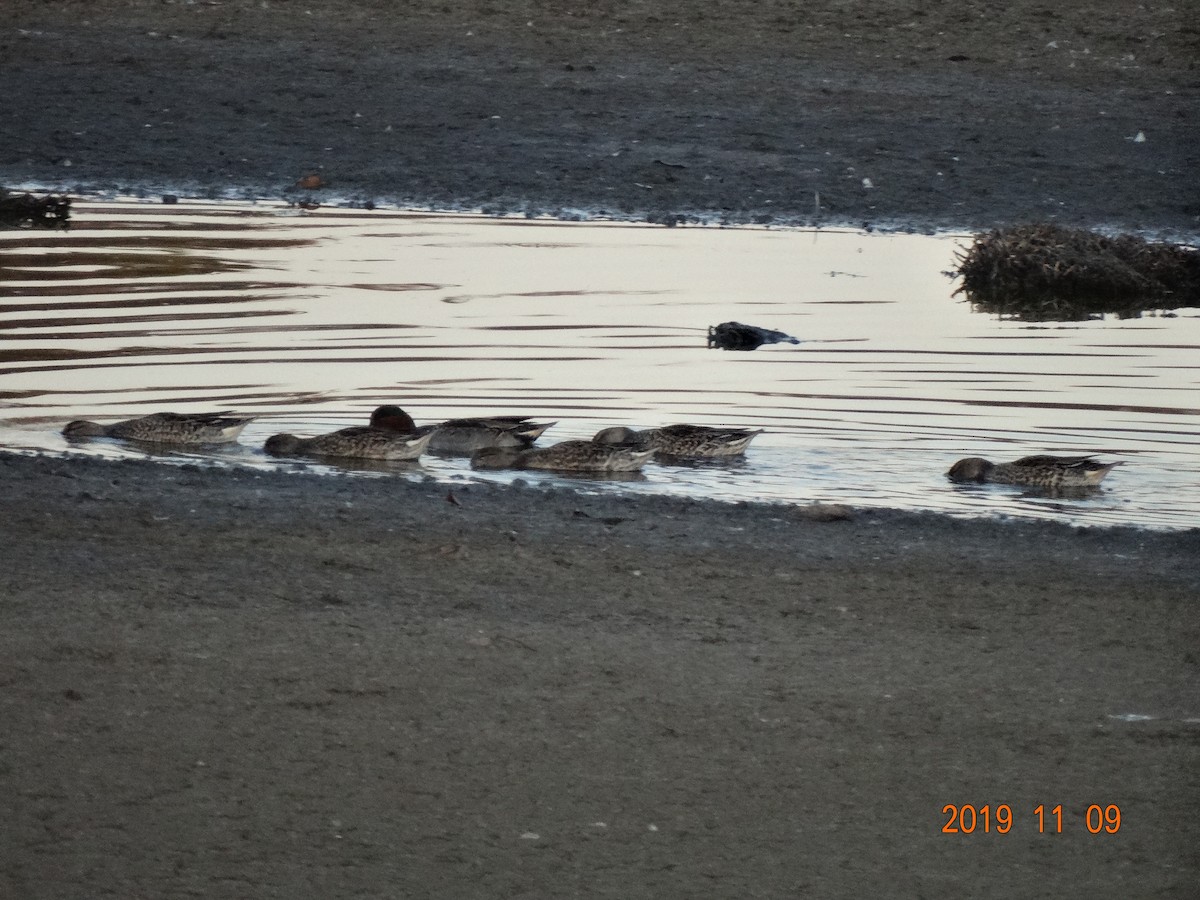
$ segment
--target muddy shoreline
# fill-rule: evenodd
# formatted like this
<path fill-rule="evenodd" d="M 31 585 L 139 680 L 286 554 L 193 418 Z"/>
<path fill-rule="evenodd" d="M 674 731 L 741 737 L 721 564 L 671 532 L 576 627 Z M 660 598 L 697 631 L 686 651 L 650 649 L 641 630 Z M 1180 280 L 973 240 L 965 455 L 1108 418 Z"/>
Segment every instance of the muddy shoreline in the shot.
<path fill-rule="evenodd" d="M 0 897 L 45 898 L 1024 896 L 1192 897 L 1200 880 L 1200 529 L 1170 533 L 857 510 L 847 520 L 790 507 L 473 486 L 461 489 L 403 481 L 0 454 L 0 703 L 0 791 L 10 802 L 0 830 Z M 11 0 L 0 8 L 0 96 L 6 97 L 0 183 L 298 197 L 297 177 L 318 171 L 329 184 L 314 197 L 564 215 L 584 209 L 642 218 L 976 228 L 1037 219 L 1194 236 L 1200 209 L 1185 188 L 1197 167 L 1197 33 L 1178 11 L 1119 6 L 784 2 L 647 4 L 310 3 Z M 945 834 L 947 805 L 1012 809 L 1011 827 Z M 1090 822 L 1119 807 L 1120 830 L 1090 834 Z"/>
<path fill-rule="evenodd" d="M 325 896 L 618 896 L 945 895 L 966 885 L 978 896 L 1066 894 L 1187 896 L 1195 882 L 1200 534 L 975 521 L 876 510 L 829 522 L 783 506 L 623 498 L 478 486 L 462 488 L 374 479 L 0 455 L 6 558 L 0 609 L 6 730 L 0 784 L 13 803 L 0 882 L 7 896 L 301 897 L 314 882 Z M 1009 834 L 943 835 L 945 804 L 1008 805 L 1015 814 Z M 1084 817 L 1089 806 L 1120 807 L 1124 823 L 1117 835 L 1090 835 Z M 1038 834 L 1035 807 L 1064 805 L 1063 834 Z"/>
<path fill-rule="evenodd" d="M 473 2 L 448 7 L 372 1 L 291 5 L 251 2 L 12 2 L 0 10 L 0 96 L 6 97 L 6 129 L 0 140 L 0 183 L 137 193 L 180 192 L 206 197 L 280 197 L 571 217 L 583 213 L 634 219 L 976 229 L 1040 220 L 1193 237 L 1200 231 L 1200 201 L 1188 188 L 1200 163 L 1200 129 L 1192 113 L 1200 101 L 1200 38 L 1181 10 L 1103 4 L 1077 8 L 1016 2 L 1002 9 L 975 0 L 929 6 L 889 0 L 854 6 L 774 0 L 752 5 L 684 1 L 666 11 L 648 1 L 591 7 Z M 310 192 L 295 186 L 305 174 L 319 174 L 328 188 Z"/>

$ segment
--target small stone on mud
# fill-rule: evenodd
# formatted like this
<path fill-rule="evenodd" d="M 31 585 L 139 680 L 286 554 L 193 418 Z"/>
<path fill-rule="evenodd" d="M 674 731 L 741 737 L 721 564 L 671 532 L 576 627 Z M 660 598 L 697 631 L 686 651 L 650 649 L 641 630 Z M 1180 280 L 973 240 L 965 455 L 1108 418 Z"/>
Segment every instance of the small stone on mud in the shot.
<path fill-rule="evenodd" d="M 814 503 L 807 506 L 797 507 L 792 514 L 794 518 L 820 522 L 847 521 L 853 519 L 853 509 L 840 504 L 822 503 Z"/>

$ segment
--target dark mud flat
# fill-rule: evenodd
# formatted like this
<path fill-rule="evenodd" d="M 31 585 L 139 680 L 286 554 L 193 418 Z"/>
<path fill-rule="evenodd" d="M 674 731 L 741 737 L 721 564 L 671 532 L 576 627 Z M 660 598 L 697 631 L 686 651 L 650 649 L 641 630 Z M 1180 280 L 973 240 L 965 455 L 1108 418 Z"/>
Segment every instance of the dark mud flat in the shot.
<path fill-rule="evenodd" d="M 330 187 L 311 196 L 563 215 L 581 209 L 668 222 L 693 215 L 728 222 L 811 222 L 978 229 L 1038 220 L 1195 235 L 1200 217 L 1194 174 L 1200 167 L 1200 34 L 1186 3 L 1156 4 L 877 0 L 863 3 L 832 2 L 518 3 L 478 0 L 449 4 L 363 0 L 162 2 L 158 0 L 8 0 L 0 6 L 0 85 L 6 115 L 0 137 L 0 183 L 35 180 L 51 186 L 277 196 L 304 174 L 319 173 Z"/>
<path fill-rule="evenodd" d="M 1200 779 L 1200 534 L 971 521 L 860 510 L 848 521 L 813 521 L 794 508 L 475 487 L 454 489 L 387 478 L 335 477 L 2 455 L 0 638 L 3 720 L 0 790 L 8 799 L 0 882 L 3 897 L 363 897 L 1192 896 L 1198 879 Z M 1009 805 L 1009 833 L 942 834 L 946 804 Z M 1121 809 L 1117 834 L 1089 834 L 1084 815 L 1091 804 Z M 1062 834 L 1039 833 L 1035 807 L 1062 805 Z"/>

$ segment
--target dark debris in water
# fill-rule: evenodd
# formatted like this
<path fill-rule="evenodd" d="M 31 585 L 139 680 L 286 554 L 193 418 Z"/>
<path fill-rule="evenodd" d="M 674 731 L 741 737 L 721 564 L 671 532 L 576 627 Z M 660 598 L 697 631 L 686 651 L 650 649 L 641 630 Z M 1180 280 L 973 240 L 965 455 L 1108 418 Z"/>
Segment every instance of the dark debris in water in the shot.
<path fill-rule="evenodd" d="M 976 236 L 970 248 L 958 255 L 955 273 L 963 279 L 955 294 L 962 293 L 977 309 L 1031 321 L 1061 320 L 1076 321 L 1108 313 L 1131 317 L 1148 310 L 1167 310 L 1200 304 L 1200 251 L 1193 247 L 1148 241 L 1133 235 L 1109 237 L 1084 229 L 1076 229 L 1050 224 L 1033 224 L 1000 229 Z"/>
<path fill-rule="evenodd" d="M 57 195 L 35 196 L 29 193 L 17 194 L 0 187 L 0 227 L 26 228 L 67 229 L 70 212 L 70 198 Z"/>
<path fill-rule="evenodd" d="M 800 344 L 799 340 L 782 332 L 736 322 L 726 322 L 708 328 L 707 348 L 713 348 L 738 351 L 747 351 L 754 350 L 765 344 L 780 343 Z"/>

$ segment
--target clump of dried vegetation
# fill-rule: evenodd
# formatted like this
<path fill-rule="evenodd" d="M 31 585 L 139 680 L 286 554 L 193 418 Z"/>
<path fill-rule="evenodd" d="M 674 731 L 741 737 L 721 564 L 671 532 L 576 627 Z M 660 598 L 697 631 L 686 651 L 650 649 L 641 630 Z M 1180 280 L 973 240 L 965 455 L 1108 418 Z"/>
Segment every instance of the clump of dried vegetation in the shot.
<path fill-rule="evenodd" d="M 1147 310 L 1167 310 L 1187 306 L 1200 306 L 1200 251 L 1188 246 L 1153 242 L 1129 235 L 1109 237 L 1086 230 L 1047 224 L 1034 224 L 1005 228 L 976 236 L 970 248 L 958 255 L 955 273 L 963 279 L 958 292 L 979 309 L 1029 320 L 1079 320 L 1102 314 L 1135 315 Z"/>
<path fill-rule="evenodd" d="M 27 228 L 67 228 L 70 212 L 70 197 L 56 195 L 48 195 L 40 197 L 28 193 L 20 194 L 10 192 L 0 186 L 0 227 Z"/>

